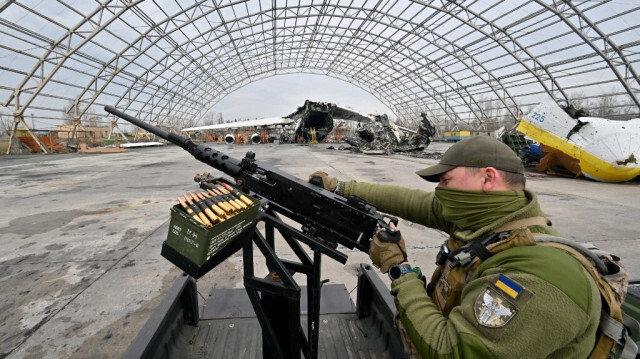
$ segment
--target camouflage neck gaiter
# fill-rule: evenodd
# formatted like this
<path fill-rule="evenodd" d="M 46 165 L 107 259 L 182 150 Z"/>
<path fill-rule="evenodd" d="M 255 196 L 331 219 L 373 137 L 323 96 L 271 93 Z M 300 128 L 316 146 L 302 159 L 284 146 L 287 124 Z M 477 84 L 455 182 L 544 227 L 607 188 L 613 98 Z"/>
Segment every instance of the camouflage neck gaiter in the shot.
<path fill-rule="evenodd" d="M 527 199 L 523 191 L 489 191 L 491 192 L 461 190 L 444 188 L 435 188 L 435 196 L 440 202 L 442 206 L 442 215 L 444 219 L 456 225 L 461 229 L 475 231 L 491 223 L 524 207 L 527 203 Z"/>

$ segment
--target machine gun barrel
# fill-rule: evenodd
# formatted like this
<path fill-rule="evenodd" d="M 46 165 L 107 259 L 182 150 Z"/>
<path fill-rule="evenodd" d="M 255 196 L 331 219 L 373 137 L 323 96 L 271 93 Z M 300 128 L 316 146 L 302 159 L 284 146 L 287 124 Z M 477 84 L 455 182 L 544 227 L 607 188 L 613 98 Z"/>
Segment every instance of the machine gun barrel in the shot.
<path fill-rule="evenodd" d="M 118 110 L 112 106 L 105 106 L 104 109 L 108 112 L 117 116 L 139 127 L 144 129 L 149 132 L 169 141 L 178 146 L 185 148 L 185 143 L 188 139 L 183 138 L 177 135 L 169 133 L 163 130 L 138 119 L 125 113 Z"/>
<path fill-rule="evenodd" d="M 260 163 L 255 160 L 255 154 L 250 150 L 242 160 L 238 160 L 203 144 L 196 144 L 190 139 L 165 131 L 122 112 L 111 106 L 104 106 L 106 111 L 148 131 L 184 149 L 202 162 L 234 178 L 237 184 L 245 192 L 251 192 L 269 201 L 271 209 L 302 224 L 302 232 L 335 246 L 338 244 L 368 252 L 370 240 L 378 228 L 383 228 L 392 235 L 397 231 L 387 222 L 398 223 L 396 218 L 385 216 L 377 212 L 374 206 L 360 198 L 353 196 L 345 198 L 311 184 L 265 163 Z"/>
<path fill-rule="evenodd" d="M 186 150 L 199 160 L 235 178 L 240 174 L 241 169 L 241 165 L 239 161 L 209 147 L 204 145 L 196 145 L 191 139 L 182 137 L 176 134 L 170 133 L 145 122 L 118 110 L 112 106 L 104 106 L 105 111 L 123 119 L 156 135 Z"/>

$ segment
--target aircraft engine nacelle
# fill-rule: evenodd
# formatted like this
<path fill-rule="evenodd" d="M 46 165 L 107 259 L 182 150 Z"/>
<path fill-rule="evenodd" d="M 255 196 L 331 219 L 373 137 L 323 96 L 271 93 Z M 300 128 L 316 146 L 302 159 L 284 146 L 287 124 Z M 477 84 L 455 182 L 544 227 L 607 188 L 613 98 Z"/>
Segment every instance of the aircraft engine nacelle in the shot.
<path fill-rule="evenodd" d="M 231 134 L 226 134 L 224 138 L 224 142 L 228 144 L 233 144 L 235 141 L 235 137 Z"/>
<path fill-rule="evenodd" d="M 287 144 L 291 142 L 291 138 L 287 135 L 286 134 L 282 134 L 279 139 L 280 143 L 284 143 Z"/>
<path fill-rule="evenodd" d="M 252 133 L 254 134 L 251 134 L 250 139 L 251 144 L 260 144 L 261 142 L 261 138 L 260 134 L 256 133 Z"/>

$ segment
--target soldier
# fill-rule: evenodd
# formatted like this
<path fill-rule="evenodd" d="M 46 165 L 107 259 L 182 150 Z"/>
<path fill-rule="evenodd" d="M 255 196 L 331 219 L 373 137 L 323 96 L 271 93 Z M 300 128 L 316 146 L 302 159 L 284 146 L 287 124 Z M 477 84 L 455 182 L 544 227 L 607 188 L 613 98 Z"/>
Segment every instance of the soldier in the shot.
<path fill-rule="evenodd" d="M 600 294 L 593 280 L 578 261 L 561 250 L 535 244 L 534 235 L 559 236 L 540 208 L 535 194 L 525 189 L 524 169 L 521 161 L 508 146 L 492 138 L 479 136 L 460 141 L 447 150 L 438 164 L 416 172 L 425 180 L 439 184 L 433 193 L 386 185 L 338 181 L 322 172 L 311 174 L 321 180 L 325 188 L 345 196 L 356 195 L 376 205 L 379 211 L 387 213 L 446 232 L 450 236 L 442 247 L 437 259 L 438 266 L 425 289 L 425 280 L 418 269 L 410 267 L 403 241 L 385 241 L 375 236 L 371 246 L 370 256 L 374 264 L 393 279 L 391 289 L 398 312 L 397 323 L 408 355 L 412 357 L 435 358 L 443 357 L 468 358 L 586 358 L 593 349 L 601 311 Z"/>

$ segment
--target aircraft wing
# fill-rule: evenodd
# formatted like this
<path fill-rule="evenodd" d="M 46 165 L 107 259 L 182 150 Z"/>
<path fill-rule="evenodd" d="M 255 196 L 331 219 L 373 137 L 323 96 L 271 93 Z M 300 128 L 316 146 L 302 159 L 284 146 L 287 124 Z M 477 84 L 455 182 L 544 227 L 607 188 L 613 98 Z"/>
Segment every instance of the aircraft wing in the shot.
<path fill-rule="evenodd" d="M 303 106 L 298 107 L 296 111 L 285 117 L 294 120 L 309 117 L 312 112 L 316 112 L 325 113 L 333 119 L 354 121 L 363 122 L 369 122 L 373 121 L 374 117 L 370 115 L 342 106 L 333 103 L 323 102 L 317 102 L 306 100 Z"/>
<path fill-rule="evenodd" d="M 273 117 L 271 118 L 266 118 L 251 120 L 219 124 L 194 127 L 182 129 L 182 132 L 186 132 L 206 130 L 234 129 L 239 128 L 249 128 L 281 125 L 283 126 L 291 124 L 295 121 L 289 118 L 277 117 Z"/>
<path fill-rule="evenodd" d="M 413 134 L 418 133 L 416 132 L 418 131 L 414 130 L 404 127 L 396 125 L 396 127 L 400 130 L 404 132 L 407 132 Z"/>
<path fill-rule="evenodd" d="M 374 118 L 373 116 L 359 112 L 355 110 L 351 109 L 338 105 L 336 105 L 332 115 L 334 119 L 339 119 L 351 121 L 364 122 L 372 122 Z"/>
<path fill-rule="evenodd" d="M 161 142 L 152 141 L 154 142 L 136 142 L 124 143 L 120 144 L 120 147 L 125 148 L 145 147 L 162 146 L 165 144 Z"/>

